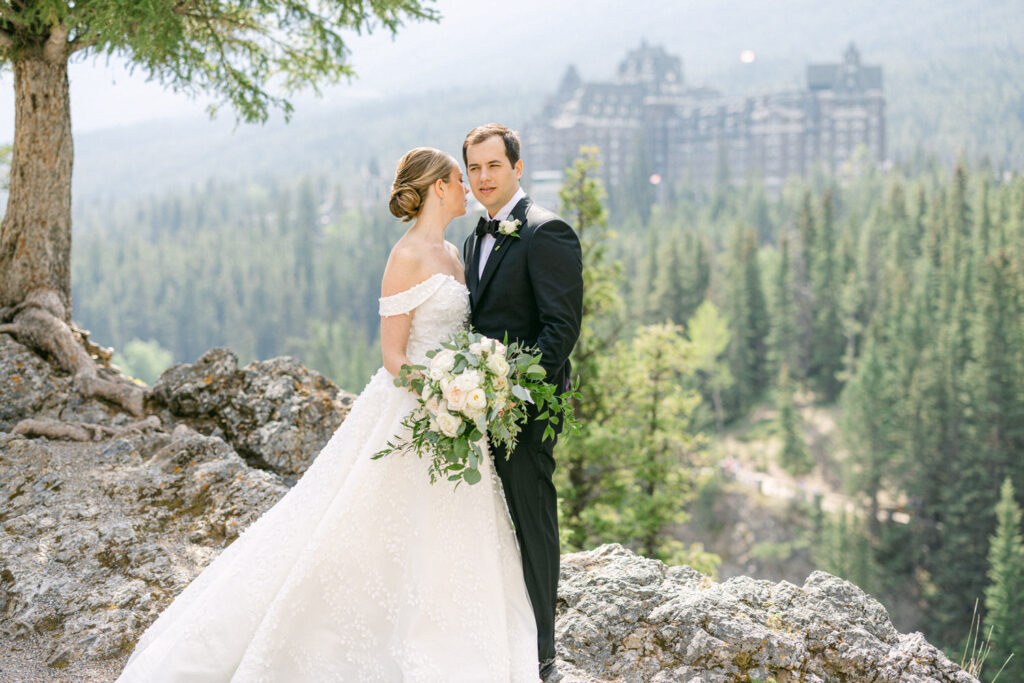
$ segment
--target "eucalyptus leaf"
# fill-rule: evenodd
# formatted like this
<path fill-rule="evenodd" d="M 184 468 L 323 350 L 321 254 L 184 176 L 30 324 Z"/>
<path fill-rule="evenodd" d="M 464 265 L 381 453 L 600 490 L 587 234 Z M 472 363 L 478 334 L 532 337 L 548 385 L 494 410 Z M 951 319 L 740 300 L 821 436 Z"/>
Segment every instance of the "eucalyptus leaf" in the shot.
<path fill-rule="evenodd" d="M 514 383 L 511 387 L 511 392 L 514 396 L 527 403 L 532 403 L 533 401 L 529 390 L 522 386 Z"/>
<path fill-rule="evenodd" d="M 453 450 L 455 461 L 462 462 L 466 460 L 469 448 L 468 447 L 468 443 L 463 439 L 456 439 L 453 444 Z"/>

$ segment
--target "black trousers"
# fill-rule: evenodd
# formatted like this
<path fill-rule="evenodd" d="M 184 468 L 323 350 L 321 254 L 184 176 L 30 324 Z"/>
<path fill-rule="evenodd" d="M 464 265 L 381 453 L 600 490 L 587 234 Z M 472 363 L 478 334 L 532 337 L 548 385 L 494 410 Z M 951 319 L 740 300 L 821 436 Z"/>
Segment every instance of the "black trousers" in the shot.
<path fill-rule="evenodd" d="M 504 448 L 493 448 L 495 467 L 503 486 L 512 521 L 521 551 L 525 583 L 530 597 L 537 624 L 539 662 L 544 662 L 555 657 L 554 629 L 556 598 L 560 567 L 560 548 L 558 531 L 556 490 L 552 481 L 555 464 L 553 454 L 555 439 L 542 441 L 544 427 L 547 422 L 532 420 L 527 423 L 511 456 L 506 461 Z"/>

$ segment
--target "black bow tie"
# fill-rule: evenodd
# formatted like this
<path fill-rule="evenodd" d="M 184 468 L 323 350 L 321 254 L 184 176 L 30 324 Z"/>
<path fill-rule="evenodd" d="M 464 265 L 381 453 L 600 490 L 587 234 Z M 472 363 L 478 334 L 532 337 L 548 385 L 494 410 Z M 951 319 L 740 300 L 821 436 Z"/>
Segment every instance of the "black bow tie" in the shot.
<path fill-rule="evenodd" d="M 481 216 L 476 227 L 476 235 L 479 237 L 489 234 L 496 236 L 498 235 L 498 229 L 499 221 L 494 219 L 489 220 L 482 216 Z"/>

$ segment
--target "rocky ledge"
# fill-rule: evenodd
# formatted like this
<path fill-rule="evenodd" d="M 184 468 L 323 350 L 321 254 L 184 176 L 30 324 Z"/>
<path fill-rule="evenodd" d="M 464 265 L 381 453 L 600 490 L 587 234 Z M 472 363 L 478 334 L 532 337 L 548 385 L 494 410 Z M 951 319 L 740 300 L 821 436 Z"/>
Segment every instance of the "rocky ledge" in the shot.
<path fill-rule="evenodd" d="M 614 544 L 563 556 L 556 628 L 563 683 L 598 681 L 706 682 L 763 681 L 818 683 L 833 681 L 958 681 L 976 681 L 917 633 L 902 635 L 895 630 L 884 607 L 852 583 L 820 571 L 812 573 L 801 586 L 738 577 L 719 584 L 688 566 L 670 567 Z"/>
<path fill-rule="evenodd" d="M 176 367 L 166 372 L 146 402 L 151 418 L 145 429 L 124 429 L 130 419 L 95 401 L 77 404 L 65 378 L 49 376 L 47 365 L 0 335 L 0 588 L 0 681 L 111 681 L 146 626 L 244 528 L 280 498 L 341 421 L 351 398 L 292 359 L 276 359 L 239 368 L 231 352 L 214 349 L 193 365 Z M 563 556 L 557 622 L 560 668 L 564 683 L 603 681 L 858 681 L 975 681 L 917 633 L 904 636 L 896 631 L 882 605 L 847 581 L 816 571 L 800 586 L 738 578 L 718 583 L 688 567 L 670 567 L 611 544 L 590 551 Z M 107 426 L 90 441 L 61 441 L 10 433 L 25 418 L 45 418 Z"/>

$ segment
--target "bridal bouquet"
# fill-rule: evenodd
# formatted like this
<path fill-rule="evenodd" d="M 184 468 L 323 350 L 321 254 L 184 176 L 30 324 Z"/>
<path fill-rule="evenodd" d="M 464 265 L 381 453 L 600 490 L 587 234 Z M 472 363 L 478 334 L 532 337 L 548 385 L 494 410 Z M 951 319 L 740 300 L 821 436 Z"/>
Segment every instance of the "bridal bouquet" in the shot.
<path fill-rule="evenodd" d="M 396 451 L 430 456 L 430 476 L 432 484 L 440 478 L 471 485 L 480 481 L 479 465 L 483 454 L 481 445 L 488 434 L 492 442 L 503 444 L 508 454 L 512 452 L 527 415 L 527 404 L 536 404 L 539 419 L 548 419 L 544 439 L 551 438 L 560 419 L 573 430 L 576 424 L 568 398 L 572 395 L 556 396 L 554 386 L 543 381 L 546 372 L 539 364 L 540 354 L 517 343 L 507 345 L 467 329 L 459 332 L 439 349 L 428 352 L 429 365 L 404 365 L 395 385 L 409 387 L 418 395 L 418 405 L 401 424 L 411 430 L 407 438 L 398 442 L 388 441 L 386 448 L 373 455 L 374 460 Z"/>

